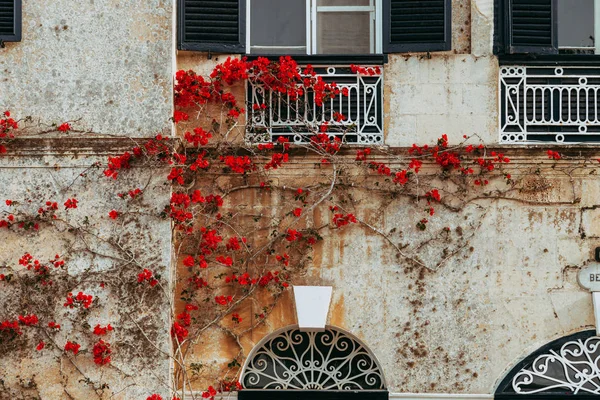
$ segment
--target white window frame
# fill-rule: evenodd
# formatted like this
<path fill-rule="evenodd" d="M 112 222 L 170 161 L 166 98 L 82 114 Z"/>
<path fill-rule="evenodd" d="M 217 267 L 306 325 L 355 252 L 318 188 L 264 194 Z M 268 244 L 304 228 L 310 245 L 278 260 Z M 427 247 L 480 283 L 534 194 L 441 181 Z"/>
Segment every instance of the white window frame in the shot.
<path fill-rule="evenodd" d="M 306 47 L 306 55 L 314 55 L 318 54 L 317 37 L 317 13 L 324 12 L 371 12 L 371 24 L 370 29 L 371 33 L 370 42 L 370 54 L 381 54 L 383 49 L 382 42 L 382 0 L 369 0 L 369 6 L 317 6 L 317 0 L 306 0 Z M 251 44 L 251 16 L 252 0 L 247 0 L 246 15 L 246 53 L 250 54 L 252 49 Z M 295 48 L 292 46 L 280 47 L 283 49 Z M 269 49 L 277 49 L 277 46 L 268 46 Z M 600 0 L 595 0 L 596 2 L 600 2 Z"/>

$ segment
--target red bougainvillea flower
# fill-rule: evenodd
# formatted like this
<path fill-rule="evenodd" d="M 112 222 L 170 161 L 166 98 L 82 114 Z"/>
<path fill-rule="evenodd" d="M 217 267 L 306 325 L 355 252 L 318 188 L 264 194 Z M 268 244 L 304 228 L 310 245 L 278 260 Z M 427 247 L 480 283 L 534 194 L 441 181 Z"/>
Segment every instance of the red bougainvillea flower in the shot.
<path fill-rule="evenodd" d="M 231 257 L 218 256 L 216 259 L 216 261 L 226 266 L 231 266 L 233 265 L 233 261 Z"/>
<path fill-rule="evenodd" d="M 233 300 L 232 296 L 216 296 L 215 298 L 215 302 L 220 305 L 224 305 L 223 306 L 227 305 L 233 301 Z"/>
<path fill-rule="evenodd" d="M 81 346 L 75 342 L 73 342 L 67 341 L 64 348 L 65 352 L 69 352 L 70 351 L 75 355 L 77 355 Z"/>
<path fill-rule="evenodd" d="M 142 273 L 138 274 L 138 283 L 141 283 L 145 281 L 148 281 L 149 285 L 152 287 L 156 286 L 159 283 L 157 279 L 154 278 L 153 273 L 153 272 L 147 269 L 144 269 Z"/>
<path fill-rule="evenodd" d="M 555 152 L 557 151 L 548 150 L 547 153 L 549 158 L 551 159 L 560 160 L 562 158 L 560 154 L 561 153 Z"/>
<path fill-rule="evenodd" d="M 72 128 L 70 124 L 66 122 L 65 122 L 58 127 L 58 131 L 65 132 L 67 132 L 71 130 Z"/>
<path fill-rule="evenodd" d="M 183 112 L 175 110 L 174 113 L 173 120 L 175 124 L 179 123 L 181 121 L 187 121 L 189 117 L 189 115 Z"/>
<path fill-rule="evenodd" d="M 109 215 L 110 218 L 114 220 L 118 217 L 120 213 L 119 212 L 115 210 L 111 210 L 108 215 Z"/>
<path fill-rule="evenodd" d="M 110 355 L 112 352 L 110 348 L 110 344 L 100 339 L 93 347 L 93 357 L 95 364 L 100 365 L 105 365 L 110 363 L 111 359 Z"/>
<path fill-rule="evenodd" d="M 350 223 L 357 223 L 356 217 L 352 214 L 348 214 L 344 216 L 343 214 L 334 214 L 333 219 L 333 223 L 338 229 L 342 226 L 348 225 Z"/>
<path fill-rule="evenodd" d="M 189 255 L 188 256 L 184 258 L 183 262 L 184 266 L 189 267 L 193 267 L 195 264 L 195 260 L 193 256 Z"/>
<path fill-rule="evenodd" d="M 22 316 L 24 315 L 19 315 L 18 319 L 21 324 L 27 326 L 32 326 L 37 325 L 39 321 L 37 316 L 34 314 L 30 314 L 32 315 L 28 315 Z"/>
<path fill-rule="evenodd" d="M 77 208 L 78 204 L 78 200 L 74 198 L 70 198 L 72 199 L 67 199 L 64 204 L 66 210 L 67 209 L 73 209 Z"/>
<path fill-rule="evenodd" d="M 109 323 L 106 327 L 102 327 L 100 326 L 102 325 L 98 324 L 94 327 L 93 334 L 100 336 L 106 335 L 109 331 L 113 331 L 114 328 Z"/>
<path fill-rule="evenodd" d="M 41 340 L 40 341 L 37 346 L 36 349 L 37 351 L 41 351 L 45 346 L 45 342 Z"/>
<path fill-rule="evenodd" d="M 65 307 L 73 308 L 81 305 L 82 306 L 87 309 L 92 305 L 93 301 L 93 295 L 87 295 L 82 292 L 80 292 L 74 297 L 72 293 L 68 293 L 66 300 L 64 304 Z"/>
<path fill-rule="evenodd" d="M 188 335 L 188 330 L 177 322 L 174 322 L 171 331 L 171 335 L 172 337 L 177 339 L 178 342 L 182 342 Z"/>
<path fill-rule="evenodd" d="M 371 151 L 371 149 L 367 148 L 363 150 L 357 150 L 356 161 L 365 161 L 367 160 L 367 156 L 370 155 Z"/>
<path fill-rule="evenodd" d="M 288 229 L 286 237 L 286 240 L 291 242 L 302 238 L 302 233 L 299 232 L 293 229 Z"/>
<path fill-rule="evenodd" d="M 206 392 L 205 390 L 205 392 L 202 393 L 202 398 L 209 399 L 213 400 L 216 395 L 217 395 L 217 391 L 211 386 L 210 385 Z"/>
<path fill-rule="evenodd" d="M 48 327 L 51 329 L 54 329 L 58 331 L 59 330 L 61 329 L 61 325 L 56 323 L 57 322 L 51 321 L 48 323 Z"/>
<path fill-rule="evenodd" d="M 160 395 L 156 394 L 152 394 L 151 396 L 147 397 L 147 399 L 145 400 L 163 400 L 163 399 Z"/>
<path fill-rule="evenodd" d="M 294 216 L 299 217 L 301 216 L 302 212 L 302 208 L 295 208 L 293 212 Z"/>

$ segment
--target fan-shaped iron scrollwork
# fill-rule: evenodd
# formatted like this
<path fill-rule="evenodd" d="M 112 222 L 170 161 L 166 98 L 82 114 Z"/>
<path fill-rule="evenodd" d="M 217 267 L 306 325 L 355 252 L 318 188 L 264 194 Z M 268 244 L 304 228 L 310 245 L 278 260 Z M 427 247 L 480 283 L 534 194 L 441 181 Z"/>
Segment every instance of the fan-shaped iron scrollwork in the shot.
<path fill-rule="evenodd" d="M 596 336 L 594 331 L 585 331 L 557 340 L 545 346 L 527 358 L 510 373 L 500 386 L 505 388 L 499 392 L 508 394 L 513 393 L 517 395 L 548 394 L 573 395 L 600 395 L 600 337 Z"/>
<path fill-rule="evenodd" d="M 248 389 L 333 390 L 376 390 L 385 389 L 384 378 L 380 366 L 370 351 L 354 337 L 336 328 L 328 327 L 324 332 L 302 332 L 295 327 L 280 331 L 265 339 L 255 347 L 245 364 L 241 379 L 243 387 Z"/>

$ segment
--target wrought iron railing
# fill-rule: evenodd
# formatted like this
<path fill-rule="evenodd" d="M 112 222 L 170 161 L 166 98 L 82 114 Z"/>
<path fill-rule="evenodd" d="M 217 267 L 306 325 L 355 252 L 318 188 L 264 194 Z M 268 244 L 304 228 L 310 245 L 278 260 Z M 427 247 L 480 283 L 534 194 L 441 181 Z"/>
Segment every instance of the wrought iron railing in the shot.
<path fill-rule="evenodd" d="M 368 144 L 383 144 L 383 98 L 382 75 L 364 76 L 352 73 L 350 67 L 314 67 L 315 71 L 322 77 L 324 82 L 329 83 L 335 82 L 341 93 L 332 99 L 326 99 L 320 107 L 315 102 L 314 93 L 309 90 L 297 99 L 291 99 L 288 95 L 270 91 L 260 84 L 249 82 L 247 88 L 247 142 L 252 143 L 268 143 L 276 140 L 281 136 L 288 138 L 293 143 L 306 143 L 323 124 L 327 123 L 329 136 L 339 136 L 345 143 Z M 267 108 L 260 108 L 263 103 Z M 347 91 L 347 97 L 342 93 Z"/>
<path fill-rule="evenodd" d="M 500 143 L 528 143 L 543 142 L 566 143 L 600 143 L 600 68 L 588 67 L 553 67 L 502 66 L 500 72 L 500 96 L 499 101 Z"/>

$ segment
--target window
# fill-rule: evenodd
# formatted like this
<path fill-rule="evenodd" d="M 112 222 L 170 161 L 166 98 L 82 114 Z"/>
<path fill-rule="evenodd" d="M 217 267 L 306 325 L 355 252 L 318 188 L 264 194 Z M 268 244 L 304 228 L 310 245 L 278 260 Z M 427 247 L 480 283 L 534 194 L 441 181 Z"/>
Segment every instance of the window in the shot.
<path fill-rule="evenodd" d="M 596 42 L 595 37 L 600 37 L 600 0 L 497 0 L 500 12 L 496 19 L 496 52 L 500 54 L 563 54 L 567 55 L 580 54 L 600 54 L 596 49 L 596 44 L 600 50 L 600 38 Z"/>
<path fill-rule="evenodd" d="M 495 50 L 499 54 L 500 68 L 499 126 L 501 143 L 554 143 L 559 144 L 600 143 L 600 99 L 598 95 L 600 87 L 600 51 L 595 50 L 597 45 L 600 49 L 600 0 L 497 0 L 498 6 Z"/>
<path fill-rule="evenodd" d="M 557 34 L 559 53 L 566 54 L 600 54 L 595 45 L 595 38 L 600 35 L 596 35 L 596 25 L 600 25 L 600 17 L 596 17 L 596 8 L 600 8 L 600 2 L 593 0 L 559 0 L 557 14 Z M 600 46 L 600 36 L 597 44 Z"/>
<path fill-rule="evenodd" d="M 310 55 L 327 54 L 369 54 L 402 52 L 445 51 L 451 49 L 451 0 L 178 0 L 178 49 L 185 50 L 230 53 Z"/>
<path fill-rule="evenodd" d="M 0 0 L 0 47 L 5 42 L 15 42 L 21 40 L 21 6 L 22 8 L 21 0 Z"/>
<path fill-rule="evenodd" d="M 381 53 L 381 37 L 377 38 L 376 32 L 380 31 L 381 0 L 248 0 L 250 19 L 247 34 L 247 47 L 250 53 L 269 54 L 363 54 Z"/>
<path fill-rule="evenodd" d="M 299 330 L 296 326 L 290 326 L 279 330 L 261 340 L 250 353 L 241 372 L 240 382 L 243 388 L 238 395 L 239 400 L 269 400 L 273 399 L 316 400 L 387 400 L 389 396 L 381 366 L 370 350 L 362 342 L 352 335 L 336 327 L 328 326 L 321 332 Z"/>

